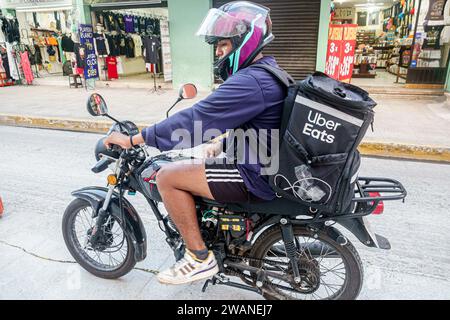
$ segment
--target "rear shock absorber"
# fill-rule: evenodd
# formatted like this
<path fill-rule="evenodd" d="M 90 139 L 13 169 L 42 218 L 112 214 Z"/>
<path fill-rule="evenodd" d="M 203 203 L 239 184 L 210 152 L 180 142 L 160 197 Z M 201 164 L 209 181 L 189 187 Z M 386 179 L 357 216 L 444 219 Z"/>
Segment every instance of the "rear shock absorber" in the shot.
<path fill-rule="evenodd" d="M 299 270 L 298 265 L 298 256 L 297 249 L 294 242 L 294 237 L 292 224 L 285 218 L 280 219 L 282 235 L 283 240 L 285 247 L 286 253 L 291 263 L 293 271 L 294 276 L 294 280 L 296 283 L 300 283 L 301 279 Z"/>

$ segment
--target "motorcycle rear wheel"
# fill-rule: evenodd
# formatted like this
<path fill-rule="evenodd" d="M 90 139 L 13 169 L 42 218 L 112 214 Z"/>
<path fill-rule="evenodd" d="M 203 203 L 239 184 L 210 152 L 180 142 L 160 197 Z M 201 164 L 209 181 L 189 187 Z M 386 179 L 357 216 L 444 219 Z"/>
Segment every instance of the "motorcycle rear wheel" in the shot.
<path fill-rule="evenodd" d="M 281 267 L 274 267 L 268 266 L 259 261 L 251 261 L 250 265 L 254 267 L 265 269 L 271 267 L 273 272 L 278 268 L 280 272 L 291 279 L 278 283 L 286 287 L 290 287 L 290 290 L 283 290 L 273 285 L 277 279 L 267 279 L 263 286 L 263 295 L 266 299 L 273 300 L 289 299 L 298 300 L 353 300 L 357 298 L 361 290 L 363 279 L 363 268 L 361 260 L 354 246 L 348 241 L 343 245 L 338 243 L 323 231 L 314 232 L 302 226 L 294 226 L 293 229 L 297 244 L 305 241 L 299 239 L 312 239 L 305 242 L 313 244 L 316 241 L 323 243 L 328 251 L 324 253 L 324 257 L 317 257 L 313 258 L 305 250 L 299 254 L 304 259 L 299 262 L 299 267 L 304 273 L 310 271 L 312 278 L 316 277 L 315 286 L 311 285 L 311 294 L 302 293 L 301 290 L 297 290 L 295 285 L 292 280 L 292 268 L 287 266 Z M 256 241 L 249 255 L 250 256 L 257 259 L 273 259 L 276 257 L 279 261 L 290 262 L 286 256 L 283 257 L 268 253 L 274 250 L 285 254 L 281 231 L 279 224 L 264 231 Z M 338 275 L 333 278 L 339 280 L 342 278 L 342 287 L 333 294 L 332 286 L 324 289 L 328 284 L 323 279 L 326 274 L 334 271 Z M 343 260 L 333 268 L 334 262 L 328 268 L 321 265 L 326 259 L 339 259 Z M 318 295 L 319 289 L 327 293 L 332 293 L 328 296 L 322 298 Z M 345 270 L 341 272 L 337 273 L 337 270 Z M 337 287 L 336 283 L 332 284 Z"/>
<path fill-rule="evenodd" d="M 120 252 L 120 256 L 124 259 L 115 266 L 102 265 L 102 261 L 100 257 L 100 262 L 95 260 L 90 254 L 93 253 L 98 257 L 105 252 L 92 248 L 88 249 L 84 248 L 78 237 L 79 234 L 83 235 L 83 233 L 76 230 L 75 224 L 77 219 L 82 211 L 87 211 L 92 213 L 92 208 L 87 201 L 80 199 L 75 199 L 67 207 L 63 216 L 62 225 L 63 236 L 67 247 L 74 259 L 86 270 L 95 276 L 107 279 L 115 279 L 123 276 L 132 270 L 136 263 L 134 256 L 135 251 L 132 243 L 132 239 L 123 232 L 122 222 L 114 219 L 113 224 L 117 225 L 118 232 L 122 231 L 122 239 L 120 239 L 122 245 L 126 245 L 125 253 Z M 83 225 L 88 224 L 91 226 L 95 224 L 94 220 L 86 221 L 89 214 L 85 214 L 83 218 Z M 111 230 L 110 236 L 112 242 L 115 236 Z M 109 260 L 112 261 L 110 256 Z M 105 249 L 109 249 L 107 246 Z"/>

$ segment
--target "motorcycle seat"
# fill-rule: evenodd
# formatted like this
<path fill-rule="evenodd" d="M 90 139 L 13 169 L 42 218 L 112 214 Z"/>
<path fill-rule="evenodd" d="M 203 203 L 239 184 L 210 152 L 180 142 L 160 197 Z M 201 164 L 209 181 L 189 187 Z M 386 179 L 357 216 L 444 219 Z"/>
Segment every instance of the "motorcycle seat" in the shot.
<path fill-rule="evenodd" d="M 292 216 L 303 215 L 313 215 L 314 213 L 310 211 L 309 207 L 285 198 L 276 198 L 270 201 L 247 202 L 239 203 L 229 203 L 225 204 L 217 202 L 218 201 L 202 198 L 202 201 L 210 205 L 220 207 L 224 207 L 232 211 L 239 212 L 245 212 L 265 214 L 280 215 L 288 215 Z"/>

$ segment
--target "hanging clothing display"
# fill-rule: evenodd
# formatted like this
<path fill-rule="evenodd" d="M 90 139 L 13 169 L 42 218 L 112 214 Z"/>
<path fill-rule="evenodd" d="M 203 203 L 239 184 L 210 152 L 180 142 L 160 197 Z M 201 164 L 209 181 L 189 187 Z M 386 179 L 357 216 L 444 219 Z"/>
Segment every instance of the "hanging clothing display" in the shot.
<path fill-rule="evenodd" d="M 2 62 L 3 69 L 4 69 L 6 74 L 7 80 L 12 79 L 10 71 L 10 66 L 7 51 L 7 49 L 1 50 L 2 47 L 0 47 L 1 58 Z"/>
<path fill-rule="evenodd" d="M 69 36 L 63 35 L 61 39 L 61 46 L 63 50 L 63 51 L 68 52 L 74 52 L 74 43 L 72 39 Z"/>
<path fill-rule="evenodd" d="M 82 69 L 84 70 L 85 66 L 86 50 L 85 46 L 78 43 L 75 43 L 74 46 L 74 51 L 76 59 L 77 68 Z"/>
<path fill-rule="evenodd" d="M 444 12 L 445 4 L 447 0 L 429 0 L 429 4 L 428 11 L 426 18 L 426 20 L 433 21 L 443 21 L 444 19 Z"/>
<path fill-rule="evenodd" d="M 134 31 L 134 20 L 133 16 L 129 15 L 125 15 L 124 18 L 125 28 L 125 32 L 129 33 L 133 33 Z"/>
<path fill-rule="evenodd" d="M 109 55 L 114 56 L 119 56 L 120 54 L 120 49 L 118 43 L 118 38 L 115 38 L 118 36 L 116 36 L 105 34 L 109 49 Z"/>
<path fill-rule="evenodd" d="M 134 16 L 133 19 L 134 32 L 137 33 L 141 32 L 139 30 L 139 18 L 138 16 Z"/>
<path fill-rule="evenodd" d="M 6 43 L 6 45 L 8 60 L 10 75 L 11 78 L 15 80 L 19 80 L 19 72 L 16 65 L 14 55 L 12 46 L 10 43 Z"/>
<path fill-rule="evenodd" d="M 440 47 L 440 39 L 441 33 L 444 27 L 445 26 L 425 26 L 424 29 L 426 33 L 426 37 L 424 40 L 422 48 L 439 49 Z"/>
<path fill-rule="evenodd" d="M 104 34 L 94 33 L 93 34 L 94 41 L 97 52 L 96 50 L 97 55 L 102 56 L 107 56 L 109 52 Z"/>
<path fill-rule="evenodd" d="M 134 58 L 135 56 L 135 44 L 132 37 L 129 35 L 125 37 L 125 43 L 126 47 L 125 50 L 125 54 L 127 58 Z"/>
<path fill-rule="evenodd" d="M 61 38 L 62 37 L 58 38 L 58 43 L 59 55 L 61 58 L 61 62 L 63 65 L 66 61 L 66 58 L 63 51 L 62 46 Z"/>
<path fill-rule="evenodd" d="M 125 36 L 122 34 L 118 34 L 116 37 L 116 41 L 118 42 L 119 50 L 120 55 L 126 55 L 126 47 Z"/>
<path fill-rule="evenodd" d="M 24 52 L 20 52 L 21 65 L 27 84 L 32 84 L 32 82 L 34 78 L 30 63 L 28 58 L 28 54 L 25 50 Z"/>
<path fill-rule="evenodd" d="M 145 53 L 145 62 L 154 64 L 158 63 L 159 57 L 159 49 L 161 45 L 160 40 L 155 36 L 144 36 L 142 40 L 143 40 L 143 42 Z"/>
<path fill-rule="evenodd" d="M 103 67 L 108 79 L 117 79 L 120 74 L 124 74 L 124 69 L 132 58 L 143 57 L 148 64 L 149 71 L 156 73 L 162 69 L 162 62 L 160 32 L 160 18 L 144 9 L 140 15 L 138 10 L 132 12 L 112 9 L 114 11 L 97 11 L 92 14 L 93 25 L 102 26 L 104 33 L 94 32 L 93 36 L 97 57 L 105 57 Z M 134 67 L 129 69 L 134 71 Z"/>
<path fill-rule="evenodd" d="M 117 62 L 117 61 L 116 57 L 115 57 L 110 56 L 106 58 L 106 60 L 108 76 L 109 79 L 118 79 Z"/>
<path fill-rule="evenodd" d="M 134 42 L 135 48 L 135 53 L 134 51 L 135 57 L 141 57 L 142 55 L 142 47 L 143 45 L 141 36 L 133 34 L 131 36 Z"/>
<path fill-rule="evenodd" d="M 6 42 L 11 43 L 16 42 L 20 42 L 20 37 L 19 24 L 17 18 L 9 19 L 5 17 L 4 17 L 2 18 L 1 19 L 1 29 L 5 37 Z"/>
<path fill-rule="evenodd" d="M 34 47 L 35 54 L 33 55 L 35 55 L 35 59 L 34 59 L 36 64 L 41 65 L 42 65 L 43 60 L 42 57 L 41 51 L 39 45 L 35 44 Z"/>
<path fill-rule="evenodd" d="M 139 33 L 142 33 L 146 31 L 146 19 L 144 17 L 140 17 L 139 20 Z"/>

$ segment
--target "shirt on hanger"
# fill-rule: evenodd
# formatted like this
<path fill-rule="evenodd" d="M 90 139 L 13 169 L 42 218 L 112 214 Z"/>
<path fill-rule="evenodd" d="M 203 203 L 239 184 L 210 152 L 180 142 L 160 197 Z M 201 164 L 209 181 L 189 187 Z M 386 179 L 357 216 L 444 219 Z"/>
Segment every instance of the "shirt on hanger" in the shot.
<path fill-rule="evenodd" d="M 118 14 L 117 16 L 117 20 L 118 22 L 119 28 L 121 31 L 125 31 L 125 27 L 124 16 L 122 14 Z"/>
<path fill-rule="evenodd" d="M 140 17 L 139 20 L 139 32 L 142 33 L 146 31 L 146 21 L 144 17 Z"/>
<path fill-rule="evenodd" d="M 146 36 L 142 38 L 144 46 L 145 54 L 145 62 L 150 63 L 156 64 L 158 62 L 159 56 L 159 49 L 161 45 L 160 40 L 155 36 Z"/>
<path fill-rule="evenodd" d="M 86 50 L 85 46 L 79 43 L 75 43 L 74 46 L 74 51 L 76 58 L 77 69 L 78 68 L 85 68 Z"/>
<path fill-rule="evenodd" d="M 433 21 L 439 21 L 444 20 L 444 12 L 445 2 L 448 0 L 429 0 L 429 4 L 427 16 L 426 15 L 426 20 Z"/>
<path fill-rule="evenodd" d="M 63 35 L 61 41 L 61 46 L 63 50 L 63 51 L 68 52 L 74 52 L 74 43 L 71 38 L 65 35 Z"/>
<path fill-rule="evenodd" d="M 135 46 L 135 57 L 141 57 L 142 55 L 142 45 L 143 45 L 142 41 L 141 36 L 134 34 L 133 33 L 132 38 L 133 39 Z"/>
<path fill-rule="evenodd" d="M 120 53 L 116 38 L 114 37 L 116 36 L 105 34 L 108 43 L 109 51 L 110 51 L 109 55 L 114 56 L 118 56 Z"/>
<path fill-rule="evenodd" d="M 97 51 L 97 53 L 99 56 L 108 55 L 108 51 L 106 45 L 107 45 L 105 42 L 106 40 L 103 34 L 95 33 L 93 33 L 93 36 L 95 43 Z"/>
<path fill-rule="evenodd" d="M 426 33 L 426 37 L 424 40 L 422 48 L 426 48 L 439 49 L 440 47 L 440 36 L 444 26 L 425 26 L 424 29 Z"/>
<path fill-rule="evenodd" d="M 132 37 L 130 36 L 126 36 L 125 39 L 125 46 L 126 46 L 125 50 L 125 54 L 127 58 L 134 58 L 135 56 L 135 44 Z"/>
<path fill-rule="evenodd" d="M 139 17 L 137 16 L 133 16 L 133 20 L 134 30 L 135 33 L 139 33 L 140 32 L 139 29 Z"/>
<path fill-rule="evenodd" d="M 130 15 L 125 15 L 124 18 L 125 28 L 125 32 L 129 33 L 133 33 L 134 31 L 134 21 L 132 16 Z"/>
<path fill-rule="evenodd" d="M 118 42 L 119 51 L 119 55 L 126 55 L 126 47 L 125 36 L 122 34 L 118 34 L 116 37 L 116 38 Z"/>
<path fill-rule="evenodd" d="M 117 62 L 116 57 L 115 57 L 110 56 L 106 58 L 106 60 L 108 76 L 109 79 L 118 79 L 117 64 Z"/>

